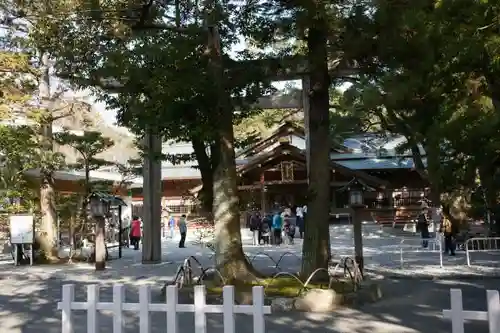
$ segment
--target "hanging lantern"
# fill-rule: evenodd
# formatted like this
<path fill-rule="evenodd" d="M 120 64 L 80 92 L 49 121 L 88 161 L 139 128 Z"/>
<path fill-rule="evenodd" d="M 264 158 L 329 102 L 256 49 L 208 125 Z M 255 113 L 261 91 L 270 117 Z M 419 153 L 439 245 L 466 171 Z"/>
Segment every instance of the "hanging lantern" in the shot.
<path fill-rule="evenodd" d="M 348 184 L 338 190 L 338 191 L 347 192 L 349 196 L 349 205 L 354 208 L 364 207 L 364 191 L 372 191 L 375 189 L 372 189 L 359 180 L 354 177 Z"/>
<path fill-rule="evenodd" d="M 364 191 L 364 187 L 356 181 L 356 183 L 351 184 L 349 187 L 349 202 L 351 206 L 362 206 L 364 203 L 364 194 L 363 196 Z"/>
<path fill-rule="evenodd" d="M 94 193 L 90 197 L 90 203 L 89 201 L 90 211 L 91 215 L 97 217 L 103 217 L 108 215 L 110 210 L 110 202 L 106 200 L 104 200 L 98 195 Z"/>

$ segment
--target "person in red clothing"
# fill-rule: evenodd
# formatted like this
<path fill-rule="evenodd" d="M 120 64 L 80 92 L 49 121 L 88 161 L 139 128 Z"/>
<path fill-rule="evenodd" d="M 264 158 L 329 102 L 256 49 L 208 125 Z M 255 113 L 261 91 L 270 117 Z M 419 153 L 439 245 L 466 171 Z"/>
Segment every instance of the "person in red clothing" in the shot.
<path fill-rule="evenodd" d="M 131 245 L 135 246 L 134 247 L 134 250 L 138 250 L 142 232 L 141 231 L 141 222 L 137 216 L 134 216 L 132 221 L 131 224 L 130 235 L 130 239 Z"/>

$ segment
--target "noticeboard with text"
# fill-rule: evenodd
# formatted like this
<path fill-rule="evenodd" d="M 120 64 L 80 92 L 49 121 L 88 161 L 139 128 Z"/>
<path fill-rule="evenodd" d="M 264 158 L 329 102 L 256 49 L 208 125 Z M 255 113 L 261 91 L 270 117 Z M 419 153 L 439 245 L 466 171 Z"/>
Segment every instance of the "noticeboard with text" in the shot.
<path fill-rule="evenodd" d="M 9 218 L 10 228 L 11 244 L 33 244 L 34 240 L 34 220 L 33 215 L 11 215 Z"/>

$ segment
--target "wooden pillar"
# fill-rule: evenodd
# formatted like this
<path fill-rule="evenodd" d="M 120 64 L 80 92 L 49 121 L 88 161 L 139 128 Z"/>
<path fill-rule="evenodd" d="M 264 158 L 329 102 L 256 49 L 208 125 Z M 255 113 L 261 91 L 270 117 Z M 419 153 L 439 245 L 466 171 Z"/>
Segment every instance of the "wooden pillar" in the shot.
<path fill-rule="evenodd" d="M 337 188 L 331 185 L 330 188 L 331 206 L 331 211 L 337 209 Z M 334 184 L 336 179 L 335 170 L 332 170 L 330 178 L 331 180 Z"/>
<path fill-rule="evenodd" d="M 356 207 L 352 207 L 353 230 L 354 244 L 354 249 L 355 259 L 360 269 L 363 273 L 364 260 L 363 255 L 363 247 L 362 224 L 362 214 L 363 207 L 358 207 L 354 206 Z"/>
<path fill-rule="evenodd" d="M 384 192 L 384 194 L 387 199 L 388 207 L 390 208 L 394 208 L 393 192 L 392 189 L 386 189 Z"/>
<path fill-rule="evenodd" d="M 264 172 L 262 172 L 260 178 L 260 187 L 261 207 L 261 216 L 264 217 L 266 213 L 267 209 L 267 197 L 266 192 L 267 190 L 265 184 Z"/>
<path fill-rule="evenodd" d="M 144 159 L 143 178 L 143 226 L 142 259 L 142 263 L 158 263 L 162 261 L 161 254 L 161 198 L 162 196 L 161 161 L 160 157 L 162 149 L 162 143 L 161 136 L 157 135 L 153 130 L 147 130 L 144 140 L 145 157 Z"/>
<path fill-rule="evenodd" d="M 122 256 L 122 241 L 123 243 L 122 236 L 122 227 L 123 229 L 122 220 L 122 207 L 120 204 L 118 207 L 118 245 L 119 243 L 118 250 L 119 252 L 118 256 L 121 260 Z"/>
<path fill-rule="evenodd" d="M 96 223 L 95 242 L 95 270 L 97 271 L 104 270 L 106 265 L 106 256 L 105 233 L 105 218 L 101 216 L 94 217 Z"/>

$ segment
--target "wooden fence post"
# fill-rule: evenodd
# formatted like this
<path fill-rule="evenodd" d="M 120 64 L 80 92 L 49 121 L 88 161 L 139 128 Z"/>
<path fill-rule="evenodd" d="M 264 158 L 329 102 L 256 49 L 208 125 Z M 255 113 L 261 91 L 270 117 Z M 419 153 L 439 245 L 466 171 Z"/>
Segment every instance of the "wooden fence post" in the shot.
<path fill-rule="evenodd" d="M 491 333 L 500 333 L 500 298 L 498 290 L 487 290 L 487 304 L 489 331 Z"/>
<path fill-rule="evenodd" d="M 195 329 L 195 333 L 206 333 L 206 317 L 205 313 L 206 297 L 206 290 L 204 285 L 198 285 L 194 287 L 194 311 Z"/>
<path fill-rule="evenodd" d="M 223 286 L 223 323 L 224 333 L 235 333 L 235 316 L 234 311 L 235 297 L 234 286 Z"/>
<path fill-rule="evenodd" d="M 61 333 L 74 333 L 72 318 L 72 304 L 74 301 L 74 285 L 63 285 L 62 291 L 61 310 L 62 310 Z"/>
<path fill-rule="evenodd" d="M 463 312 L 462 293 L 461 289 L 450 289 L 451 309 L 451 315 L 452 329 L 452 333 L 464 333 L 464 316 Z"/>
<path fill-rule="evenodd" d="M 125 303 L 125 290 L 123 285 L 114 285 L 113 288 L 113 333 L 123 333 L 123 303 Z"/>

